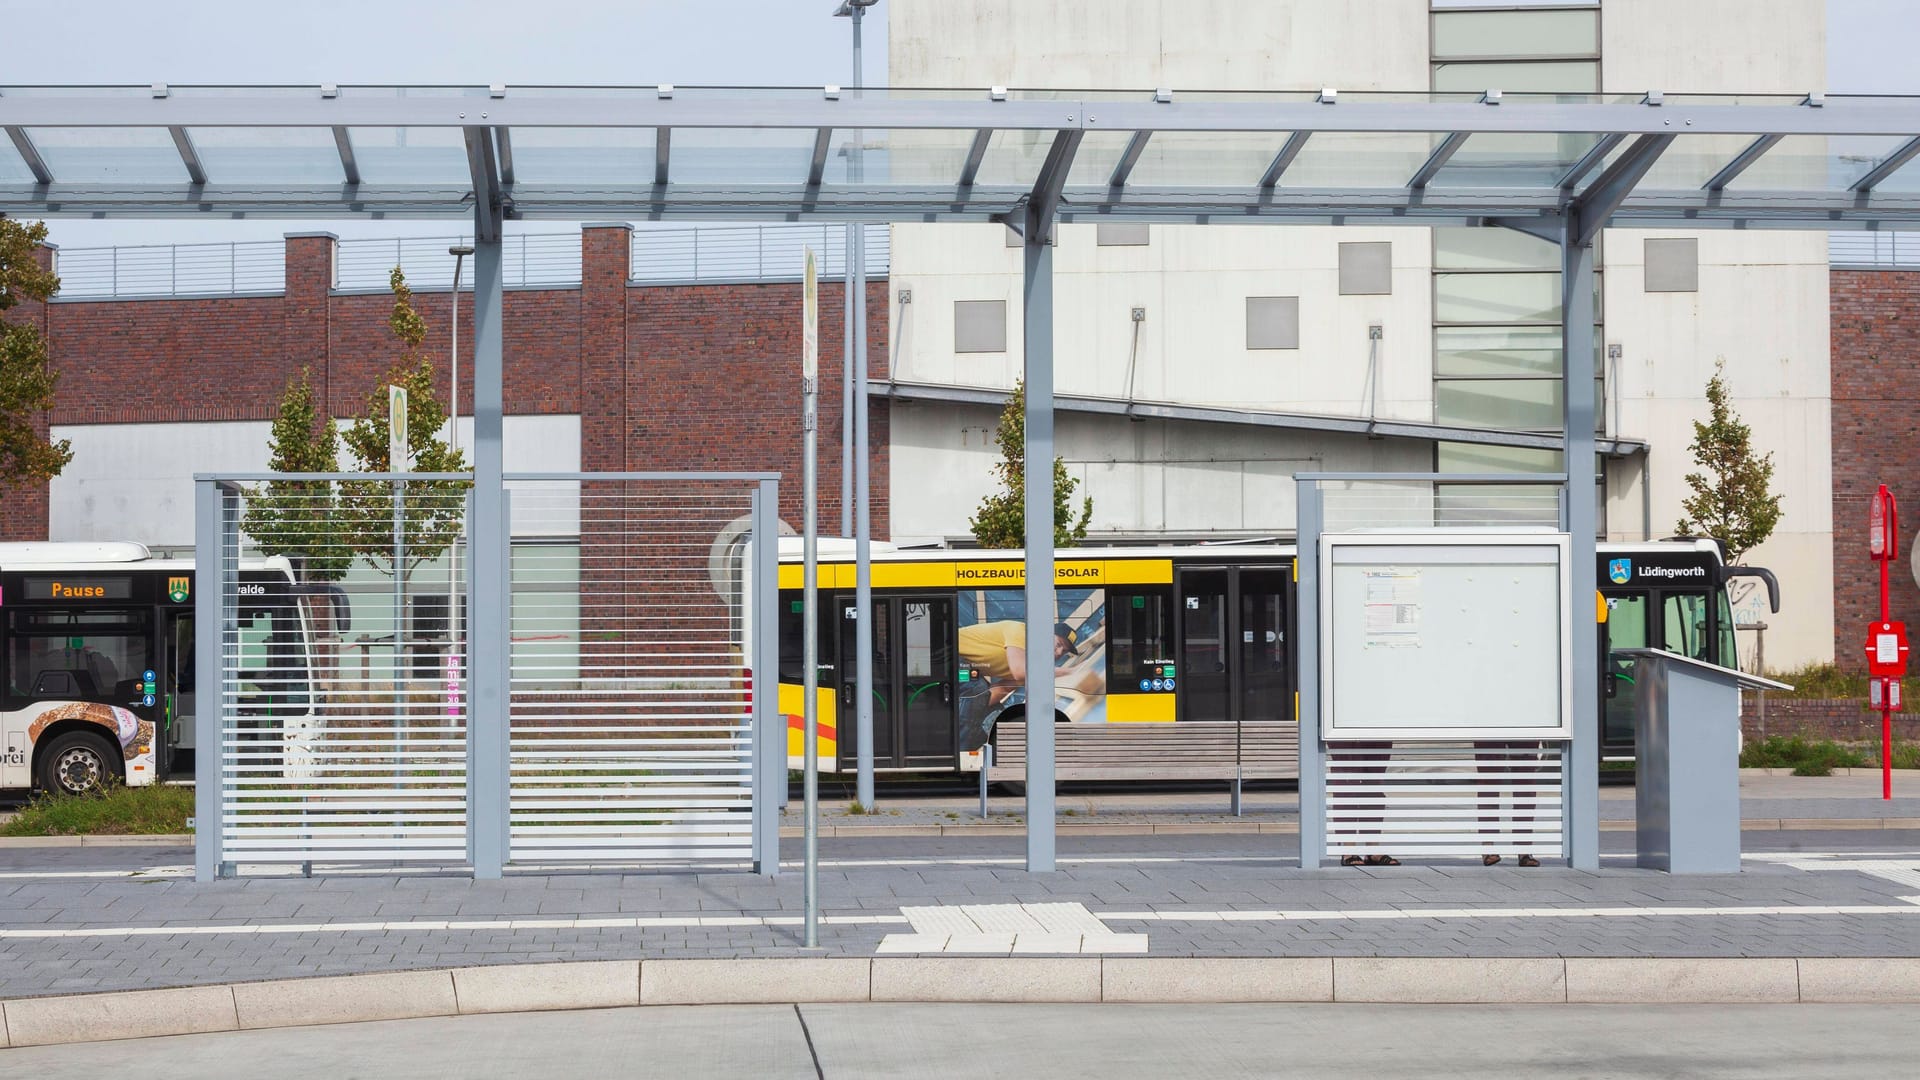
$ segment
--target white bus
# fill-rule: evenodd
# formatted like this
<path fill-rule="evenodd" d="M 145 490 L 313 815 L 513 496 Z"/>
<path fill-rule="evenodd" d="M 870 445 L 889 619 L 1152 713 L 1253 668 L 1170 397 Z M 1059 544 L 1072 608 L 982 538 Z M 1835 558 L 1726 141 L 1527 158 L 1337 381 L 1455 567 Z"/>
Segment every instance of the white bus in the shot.
<path fill-rule="evenodd" d="M 0 750 L 0 788 L 76 794 L 116 782 L 138 787 L 192 772 L 196 690 L 195 601 L 198 584 L 192 559 L 155 559 L 144 545 L 124 542 L 0 542 Z M 283 558 L 249 558 L 239 564 L 238 715 L 243 737 L 295 741 L 311 730 L 314 714 L 309 625 L 290 566 Z"/>

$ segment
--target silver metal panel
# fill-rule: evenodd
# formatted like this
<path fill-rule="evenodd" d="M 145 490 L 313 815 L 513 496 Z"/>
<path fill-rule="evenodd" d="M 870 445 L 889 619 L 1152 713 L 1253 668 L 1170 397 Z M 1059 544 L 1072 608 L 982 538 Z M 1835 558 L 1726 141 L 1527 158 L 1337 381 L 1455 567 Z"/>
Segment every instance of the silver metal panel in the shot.
<path fill-rule="evenodd" d="M 1007 349 L 1007 325 L 1006 302 L 1002 300 L 979 300 L 975 301 L 955 301 L 953 310 L 954 336 L 954 352 L 959 353 L 1004 353 Z"/>
<path fill-rule="evenodd" d="M 1338 245 L 1339 269 L 1339 294 L 1344 295 L 1367 295 L 1388 294 L 1392 293 L 1392 244 L 1388 242 L 1367 242 L 1351 243 L 1343 242 Z"/>
<path fill-rule="evenodd" d="M 1298 349 L 1300 328 L 1299 298 L 1294 296 L 1246 297 L 1245 308 L 1246 331 L 1245 344 L 1248 349 Z"/>
<path fill-rule="evenodd" d="M 1151 225 L 1144 222 L 1103 222 L 1096 225 L 1096 246 L 1146 246 L 1150 244 L 1151 234 Z"/>
<path fill-rule="evenodd" d="M 1647 238 L 1644 242 L 1644 292 L 1698 292 L 1698 238 Z"/>

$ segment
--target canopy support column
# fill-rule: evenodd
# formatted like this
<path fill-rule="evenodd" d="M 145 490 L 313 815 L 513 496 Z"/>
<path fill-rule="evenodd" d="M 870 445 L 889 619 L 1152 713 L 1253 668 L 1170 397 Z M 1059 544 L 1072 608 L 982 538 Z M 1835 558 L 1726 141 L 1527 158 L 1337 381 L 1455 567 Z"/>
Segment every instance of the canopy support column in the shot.
<path fill-rule="evenodd" d="M 469 527 L 472 618 L 468 621 L 469 741 L 470 830 L 475 877 L 485 879 L 501 877 L 508 854 L 509 810 L 510 530 L 504 486 L 502 313 L 504 277 L 501 213 L 497 204 L 476 210 L 473 319 L 474 469 L 473 515 Z"/>
<path fill-rule="evenodd" d="M 1598 234 L 1598 222 L 1584 228 L 1583 213 L 1570 214 L 1561 240 L 1565 458 L 1564 528 L 1571 535 L 1570 556 L 1574 582 L 1591 582 L 1597 558 L 1595 401 L 1594 264 L 1593 238 Z M 1567 814 L 1570 825 L 1569 861 L 1574 869 L 1593 870 L 1599 866 L 1598 778 L 1599 766 L 1599 694 L 1596 658 L 1599 648 L 1597 623 L 1585 606 L 1586 588 L 1576 585 L 1570 624 L 1572 737 L 1566 776 Z"/>
<path fill-rule="evenodd" d="M 1026 823 L 1028 872 L 1046 872 L 1055 870 L 1054 631 L 1056 616 L 1054 553 L 1053 272 L 1051 208 L 1027 206 L 1023 224 L 1023 283 L 1024 475 L 1026 694 Z"/>

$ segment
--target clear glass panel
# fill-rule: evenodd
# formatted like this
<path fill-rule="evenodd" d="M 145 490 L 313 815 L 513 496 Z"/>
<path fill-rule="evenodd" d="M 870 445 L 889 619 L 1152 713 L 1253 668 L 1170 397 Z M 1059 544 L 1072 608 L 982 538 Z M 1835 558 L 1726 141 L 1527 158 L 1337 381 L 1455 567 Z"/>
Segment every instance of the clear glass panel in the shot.
<path fill-rule="evenodd" d="M 997 130 L 991 137 L 975 183 L 985 186 L 1031 187 L 1051 147 L 1056 132 L 1029 130 Z M 960 164 L 957 159 L 953 172 L 957 176 Z"/>
<path fill-rule="evenodd" d="M 1452 323 L 1556 323 L 1560 318 L 1560 275 L 1556 273 L 1467 274 L 1459 273 L 1435 273 L 1435 322 Z"/>
<path fill-rule="evenodd" d="M 189 128 L 188 135 L 205 169 L 210 185 L 282 182 L 304 184 L 336 184 L 345 181 L 339 152 L 330 130 L 321 128 Z"/>
<path fill-rule="evenodd" d="M 1904 137 L 1844 136 L 1789 136 L 1775 145 L 1731 182 L 1728 189 L 1773 190 L 1845 191 L 1908 141 Z"/>
<path fill-rule="evenodd" d="M 1515 230 L 1496 228 L 1434 228 L 1434 268 L 1440 270 L 1457 269 L 1556 270 L 1561 266 L 1558 245 Z"/>
<path fill-rule="evenodd" d="M 1496 485 L 1455 484 L 1435 484 L 1435 524 L 1447 526 L 1487 526 L 1517 524 L 1550 524 L 1558 521 L 1559 488 L 1554 485 L 1506 484 Z"/>
<path fill-rule="evenodd" d="M 349 128 L 349 134 L 357 165 L 364 181 L 371 184 L 471 184 L 463 131 L 459 128 L 381 127 Z"/>
<path fill-rule="evenodd" d="M 1447 473 L 1557 473 L 1561 471 L 1562 451 L 1554 450 L 1491 446 L 1467 443 L 1441 442 L 1437 444 L 1436 471 Z"/>
<path fill-rule="evenodd" d="M 1559 327 L 1506 327 L 1502 328 L 1440 327 L 1435 330 L 1435 373 L 1442 376 L 1531 375 L 1559 376 L 1562 370 L 1562 333 Z"/>
<path fill-rule="evenodd" d="M 1477 133 L 1465 140 L 1431 182 L 1434 187 L 1553 187 L 1599 140 L 1599 136 L 1583 133 L 1539 134 Z"/>
<path fill-rule="evenodd" d="M 165 127 L 141 128 L 89 127 L 85 128 L 33 128 L 26 131 L 57 183 L 126 182 L 185 183 L 188 179 L 184 162 Z"/>
<path fill-rule="evenodd" d="M 1709 633 L 1708 620 L 1709 602 L 1706 593 L 1670 593 L 1663 599 L 1664 649 L 1699 660 L 1710 660 L 1712 638 Z"/>
<path fill-rule="evenodd" d="M 1086 133 L 1077 151 L 1069 174 L 1068 187 L 1107 187 L 1113 170 L 1131 141 L 1131 133 L 1115 131 L 1096 131 Z"/>
<path fill-rule="evenodd" d="M 1224 132 L 1220 133 L 1157 133 L 1151 138 L 1133 172 L 1130 183 L 1147 186 L 1229 188 L 1254 187 L 1287 140 L 1287 132 Z"/>
<path fill-rule="evenodd" d="M 608 184 L 641 185 L 650 181 L 654 173 L 655 128 L 513 128 L 509 133 L 516 183 L 547 184 Z"/>
<path fill-rule="evenodd" d="M 1444 135 L 1424 133 L 1374 133 L 1326 132 L 1314 134 L 1282 177 L 1279 185 L 1285 188 L 1404 188 Z"/>
<path fill-rule="evenodd" d="M 893 130 L 868 129 L 860 132 L 863 142 L 862 174 L 867 181 L 893 184 L 949 186 L 957 183 L 975 133 L 962 130 L 897 129 Z M 846 174 L 845 154 L 855 132 L 836 129 L 826 175 L 829 183 Z"/>
<path fill-rule="evenodd" d="M 1599 64 L 1595 61 L 1531 61 L 1527 62 L 1447 62 L 1434 64 L 1432 72 L 1433 90 L 1443 92 L 1482 92 L 1496 88 L 1506 93 L 1548 93 L 1591 94 L 1599 91 Z"/>
<path fill-rule="evenodd" d="M 1504 56 L 1581 56 L 1599 53 L 1598 11 L 1468 11 L 1435 13 L 1432 17 L 1432 55 L 1436 58 L 1460 58 Z"/>
<path fill-rule="evenodd" d="M 672 131 L 670 177 L 675 184 L 744 183 L 802 186 L 806 181 L 816 132 L 806 129 L 682 128 Z"/>
<path fill-rule="evenodd" d="M 0 134 L 0 183 L 13 184 L 32 184 L 35 179 L 23 160 L 16 151 L 11 139 L 7 138 Z"/>
<path fill-rule="evenodd" d="M 1441 424 L 1529 431 L 1559 430 L 1563 411 L 1560 380 L 1554 379 L 1481 380 L 1443 380 L 1435 383 L 1435 422 Z"/>

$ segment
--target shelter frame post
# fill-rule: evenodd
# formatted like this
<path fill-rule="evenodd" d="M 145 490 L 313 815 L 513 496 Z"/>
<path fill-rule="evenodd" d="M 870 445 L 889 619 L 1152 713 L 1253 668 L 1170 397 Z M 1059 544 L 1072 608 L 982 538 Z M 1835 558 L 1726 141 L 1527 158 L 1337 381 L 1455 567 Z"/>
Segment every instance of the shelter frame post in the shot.
<path fill-rule="evenodd" d="M 1570 214 L 1561 237 L 1565 455 L 1564 470 L 1563 526 L 1570 537 L 1569 557 L 1576 581 L 1591 581 L 1597 559 L 1594 316 L 1595 269 L 1593 243 L 1599 227 L 1582 228 L 1582 213 Z M 1599 747 L 1598 626 L 1594 617 L 1580 617 L 1583 607 L 1576 602 L 1570 623 L 1572 740 L 1566 759 L 1568 854 L 1571 867 L 1590 871 L 1599 867 L 1598 796 Z"/>
<path fill-rule="evenodd" d="M 199 695 L 195 716 L 196 773 L 195 804 L 195 879 L 204 883 L 231 873 L 222 860 L 225 839 L 222 806 L 225 781 L 224 749 L 221 737 L 225 704 L 222 679 L 227 588 L 225 554 L 229 547 L 230 515 L 223 513 L 224 490 L 216 480 L 199 476 L 195 486 L 196 551 L 194 564 L 200 571 L 195 582 L 195 640 L 197 685 L 205 688 Z"/>
<path fill-rule="evenodd" d="M 1027 871 L 1046 872 L 1055 870 L 1055 748 L 1053 707 L 1055 686 L 1052 644 L 1056 619 L 1054 551 L 1054 427 L 1053 418 L 1054 300 L 1050 213 L 1029 205 L 1023 216 L 1023 280 L 1024 476 L 1026 692 L 1026 793 Z"/>
<path fill-rule="evenodd" d="M 779 872 L 779 817 L 786 787 L 786 726 L 777 704 L 778 613 L 778 481 L 762 478 L 756 485 L 753 506 L 753 595 L 741 599 L 751 606 L 753 640 L 747 644 L 751 661 L 753 699 L 751 721 L 755 779 L 752 798 L 753 861 L 755 873 L 772 877 Z"/>
<path fill-rule="evenodd" d="M 1320 738 L 1319 585 L 1319 543 L 1324 524 L 1323 488 L 1317 480 L 1297 479 L 1295 625 L 1297 682 L 1299 687 L 1298 744 L 1299 859 L 1302 869 L 1320 868 L 1326 854 L 1324 757 Z"/>
<path fill-rule="evenodd" d="M 476 210 L 473 325 L 474 425 L 474 518 L 471 527 L 472 618 L 468 622 L 469 680 L 468 719 L 471 846 L 476 879 L 501 878 L 509 842 L 511 609 L 510 524 L 504 481 L 502 329 L 504 270 L 500 215 L 497 208 Z"/>

